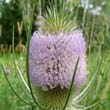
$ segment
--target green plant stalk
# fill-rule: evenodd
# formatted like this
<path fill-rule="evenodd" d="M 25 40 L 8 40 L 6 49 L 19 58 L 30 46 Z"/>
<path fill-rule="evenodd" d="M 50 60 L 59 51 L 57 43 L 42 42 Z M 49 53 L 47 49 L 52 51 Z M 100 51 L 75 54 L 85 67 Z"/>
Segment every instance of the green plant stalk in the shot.
<path fill-rule="evenodd" d="M 93 19 L 92 25 L 91 29 L 92 27 L 91 32 L 90 38 L 89 49 L 89 53 L 88 53 L 90 57 L 90 54 L 92 45 L 93 37 L 95 24 L 95 18 L 96 18 L 94 14 Z"/>
<path fill-rule="evenodd" d="M 29 92 L 30 94 L 30 90 L 22 74 L 18 66 L 16 66 L 16 68 L 22 81 Z"/>
<path fill-rule="evenodd" d="M 37 103 L 39 102 L 37 102 L 33 92 L 30 79 L 29 72 L 29 55 L 30 43 L 31 35 L 32 25 L 31 23 L 29 28 L 27 27 L 26 29 L 29 31 L 26 31 L 27 33 L 26 32 L 27 36 L 27 49 L 26 62 L 26 71 L 27 75 L 28 85 L 30 89 L 30 92 L 34 102 L 40 109 L 45 110 L 45 108 L 41 107 L 42 106 Z M 33 6 L 33 10 L 34 12 L 34 8 Z M 33 16 L 32 19 L 33 21 Z M 25 26 L 26 26 L 26 25 L 25 24 Z M 28 28 L 29 29 L 27 29 L 27 28 Z"/>
<path fill-rule="evenodd" d="M 68 105 L 69 100 L 71 95 L 72 90 L 75 77 L 78 65 L 79 61 L 80 58 L 78 56 L 78 59 L 76 63 L 75 68 L 72 79 L 70 87 L 66 101 L 64 106 L 62 110 L 65 110 L 67 105 Z"/>
<path fill-rule="evenodd" d="M 25 85 L 26 88 L 27 88 L 28 92 L 31 92 L 29 91 L 29 88 L 25 80 L 24 80 L 24 78 L 19 68 L 18 68 L 18 66 L 16 65 L 16 63 L 15 63 L 15 51 L 14 51 L 14 26 L 13 26 L 13 35 L 12 36 L 13 38 L 12 38 L 12 48 L 13 48 L 13 63 L 14 63 L 14 67 L 16 72 L 18 73 L 17 75 L 19 75 L 24 85 Z M 27 93 L 23 87 L 23 85 L 22 87 L 25 92 Z M 19 79 L 19 78 L 18 78 Z M 22 84 L 21 85 L 22 85 Z"/>
<path fill-rule="evenodd" d="M 86 15 L 87 9 L 87 2 L 90 0 L 85 0 L 85 6 L 83 16 L 82 24 L 82 28 L 84 28 Z"/>

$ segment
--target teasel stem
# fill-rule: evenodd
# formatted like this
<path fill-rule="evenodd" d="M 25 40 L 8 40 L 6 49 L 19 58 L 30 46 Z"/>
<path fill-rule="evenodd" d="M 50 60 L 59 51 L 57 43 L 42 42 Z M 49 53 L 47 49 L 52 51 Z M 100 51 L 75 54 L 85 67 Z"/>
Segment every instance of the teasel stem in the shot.
<path fill-rule="evenodd" d="M 71 95 L 72 90 L 74 81 L 75 79 L 77 69 L 80 57 L 78 57 L 75 67 L 73 74 L 73 75 L 70 87 L 66 101 L 64 106 L 62 110 L 65 110 L 67 105 L 68 105 L 69 100 Z"/>
<path fill-rule="evenodd" d="M 31 36 L 32 24 L 30 26 L 30 30 L 27 31 L 27 48 L 26 61 L 26 71 L 27 75 L 28 85 L 29 86 L 31 95 L 35 104 L 42 110 L 47 110 L 39 104 L 36 99 L 33 92 L 31 83 L 30 79 L 31 81 L 29 74 L 29 56 L 30 42 Z M 31 12 L 34 12 L 34 8 L 33 6 L 33 11 Z M 33 19 L 32 18 L 32 20 L 33 20 Z"/>
<path fill-rule="evenodd" d="M 27 90 L 28 90 L 28 92 L 30 92 L 29 88 L 18 66 L 16 65 L 16 62 L 15 62 L 15 51 L 14 51 L 14 26 L 13 26 L 13 35 L 12 36 L 13 38 L 12 38 L 13 63 L 14 63 L 14 67 L 16 72 L 19 74 L 19 77 L 20 77 Z M 23 89 L 25 89 L 23 88 Z M 25 90 L 24 91 L 25 91 Z"/>
<path fill-rule="evenodd" d="M 30 38 L 31 34 L 32 33 L 28 32 L 27 41 L 27 49 L 26 62 L 26 71 L 27 75 L 28 85 L 30 89 L 30 92 L 35 104 L 42 110 L 46 110 L 42 107 L 40 107 L 42 106 L 37 103 L 39 102 L 37 102 L 33 92 L 30 80 L 29 71 L 29 54 L 30 42 Z"/>
<path fill-rule="evenodd" d="M 32 106 L 32 110 L 35 110 L 37 108 L 34 106 Z"/>
<path fill-rule="evenodd" d="M 25 80 L 19 67 L 16 65 L 17 72 L 18 72 L 20 77 L 22 80 L 22 81 L 29 92 L 30 94 L 30 90 Z"/>
<path fill-rule="evenodd" d="M 41 0 L 39 0 L 39 14 L 41 17 L 42 13 L 41 2 Z"/>
<path fill-rule="evenodd" d="M 89 50 L 88 55 L 89 56 L 90 56 L 91 49 L 92 45 L 94 32 L 95 24 L 96 17 L 97 16 L 93 15 L 93 19 L 92 23 L 91 30 L 90 38 L 88 52 Z M 89 59 L 90 59 L 91 58 L 89 58 Z"/>
<path fill-rule="evenodd" d="M 89 0 L 85 0 L 85 4 L 83 16 L 82 27 L 84 30 L 85 21 L 86 17 L 87 7 Z"/>
<path fill-rule="evenodd" d="M 42 33 L 42 4 L 41 0 L 38 0 L 38 16 L 36 17 L 36 21 L 35 25 L 37 26 L 37 30 Z"/>
<path fill-rule="evenodd" d="M 17 76 L 22 89 L 25 93 L 30 98 L 31 95 L 30 95 L 30 90 L 21 72 L 21 71 L 17 65 L 15 60 L 15 51 L 14 51 L 14 25 L 13 25 L 13 35 L 12 35 L 12 51 L 13 51 L 13 64 L 14 64 L 14 68 L 16 73 L 17 72 Z M 24 86 L 22 85 L 21 81 L 23 82 Z M 33 103 L 32 101 L 31 103 Z M 25 88 L 24 87 L 25 86 Z M 26 88 L 26 89 L 25 89 Z"/>

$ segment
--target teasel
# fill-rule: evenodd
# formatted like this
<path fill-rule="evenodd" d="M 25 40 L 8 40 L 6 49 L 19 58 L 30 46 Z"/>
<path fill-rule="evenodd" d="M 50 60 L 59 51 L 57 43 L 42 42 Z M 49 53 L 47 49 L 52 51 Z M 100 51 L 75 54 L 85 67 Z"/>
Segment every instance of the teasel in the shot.
<path fill-rule="evenodd" d="M 86 43 L 84 37 L 82 29 L 78 26 L 76 21 L 74 21 L 72 13 L 68 12 L 65 8 L 66 6 L 66 2 L 62 0 L 58 1 L 53 0 L 53 6 L 50 2 L 50 4 L 46 11 L 43 15 L 43 21 L 44 21 L 40 28 L 43 30 L 41 31 L 35 31 L 32 36 L 30 41 L 29 56 L 29 73 L 35 96 L 35 98 L 41 106 L 47 110 L 79 110 L 77 109 L 79 108 L 74 105 L 83 95 L 79 94 L 81 95 L 75 97 L 75 91 L 81 87 L 86 82 L 88 70 L 87 69 L 86 47 Z M 93 78 L 87 87 L 86 87 L 82 93 L 83 94 L 88 90 L 89 86 L 93 83 Z"/>
<path fill-rule="evenodd" d="M 97 102 L 87 107 L 85 106 L 79 105 L 79 102 L 81 102 L 88 92 L 93 85 L 94 81 L 96 78 L 99 68 L 98 66 L 96 70 L 96 71 L 90 81 L 86 86 L 80 93 L 78 91 L 80 91 L 80 89 L 85 83 L 87 79 L 87 74 L 88 72 L 87 67 L 86 48 L 86 44 L 82 30 L 73 19 L 73 14 L 65 10 L 66 2 L 62 0 L 58 0 L 57 3 L 56 0 L 53 0 L 54 3 L 49 5 L 46 12 L 43 15 L 43 19 L 44 23 L 45 24 L 41 25 L 40 30 L 34 32 L 32 38 L 31 35 L 31 30 L 28 29 L 32 29 L 32 24 L 30 25 L 27 24 L 27 46 L 26 67 L 27 76 L 28 82 L 28 86 L 27 84 L 22 76 L 21 72 L 18 66 L 17 66 L 15 62 L 14 65 L 16 70 L 19 74 L 23 82 L 27 89 L 29 94 L 31 94 L 33 101 L 27 101 L 20 96 L 13 88 L 10 83 L 6 75 L 5 74 L 6 79 L 8 82 L 13 91 L 17 96 L 20 99 L 25 103 L 31 106 L 32 106 L 32 110 L 83 110 L 88 109 L 96 104 L 100 102 L 100 101 Z M 98 64 L 99 62 L 100 64 L 101 58 L 100 57 Z M 13 38 L 13 46 L 14 44 L 14 36 Z M 4 65 L 2 65 L 3 71 L 4 69 Z M 78 92 L 79 94 L 76 95 L 75 92 Z M 13 55 L 14 53 L 14 48 L 13 50 Z M 15 60 L 13 56 L 14 62 Z"/>

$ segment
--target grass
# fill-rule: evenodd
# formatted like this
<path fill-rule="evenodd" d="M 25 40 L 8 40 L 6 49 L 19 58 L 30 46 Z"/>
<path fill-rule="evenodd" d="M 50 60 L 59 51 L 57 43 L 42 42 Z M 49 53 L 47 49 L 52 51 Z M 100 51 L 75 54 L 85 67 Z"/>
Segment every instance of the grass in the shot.
<path fill-rule="evenodd" d="M 110 78 L 110 73 L 109 68 L 110 64 L 109 60 L 110 60 L 109 52 L 104 52 L 104 56 L 102 61 L 101 66 L 98 77 L 97 78 L 94 85 L 84 99 L 80 104 L 88 105 L 93 103 L 97 101 L 99 98 L 103 101 L 101 103 L 96 105 L 96 106 L 88 110 L 109 110 L 110 106 L 110 81 L 109 76 Z M 5 78 L 1 69 L 0 67 L 0 110 L 29 110 L 32 108 L 27 107 L 26 104 L 25 104 L 17 98 L 10 88 Z M 14 71 L 13 60 L 12 54 L 5 54 L 2 56 L 0 56 L 0 61 L 4 63 L 9 69 L 10 67 L 11 72 L 12 73 L 8 74 L 8 77 L 11 82 L 12 86 L 17 90 L 20 95 L 28 101 L 32 100 L 31 99 L 31 97 L 25 92 L 22 91 L 26 88 L 20 83 L 22 83 L 19 79 L 19 78 L 16 72 Z M 98 65 L 96 64 L 96 60 L 97 52 L 90 54 L 90 59 L 89 63 L 88 68 L 90 72 L 88 76 L 88 82 L 94 73 L 95 68 L 96 69 Z M 26 77 L 25 70 L 25 56 L 21 54 L 22 55 L 16 55 L 16 62 L 17 62 L 19 66 L 22 70 L 24 77 Z"/>
<path fill-rule="evenodd" d="M 0 110 L 21 110 L 25 107 L 26 107 L 24 103 L 18 99 L 10 88 L 4 76 L 2 70 L 1 72 L 1 67 L 0 69 Z M 20 81 L 18 76 L 16 72 L 14 71 L 13 60 L 12 54 L 5 54 L 7 55 L 2 55 L 4 56 L 0 57 L 0 61 L 4 63 L 6 66 L 6 67 L 10 68 L 10 72 L 11 70 L 10 74 L 7 75 L 12 85 L 19 94 L 22 97 L 28 100 L 30 100 L 30 98 L 29 98 L 30 96 L 28 98 L 26 92 L 22 92 L 24 91 L 22 90 L 26 88 L 21 84 L 22 82 Z M 21 72 L 25 72 L 25 57 L 22 55 L 17 55 L 16 57 L 16 61 L 18 64 L 20 68 L 22 68 L 23 71 Z M 25 110 L 29 110 L 27 109 L 25 108 Z M 26 75 L 24 74 L 23 74 L 24 76 Z"/>
<path fill-rule="evenodd" d="M 90 59 L 89 70 L 90 70 L 92 74 L 89 75 L 91 78 L 94 73 L 93 71 L 99 66 L 98 65 L 100 65 L 101 65 L 98 75 L 98 76 L 94 83 L 93 87 L 91 87 L 91 88 L 88 95 L 87 95 L 83 101 L 83 104 L 87 105 L 95 102 L 99 99 L 103 100 L 101 102 L 101 103 L 89 110 L 109 110 L 110 106 L 110 78 L 109 80 L 110 74 L 110 69 L 109 71 L 110 65 L 110 54 L 109 52 L 105 52 L 104 51 L 102 60 L 101 64 L 100 64 L 97 65 L 96 62 L 96 57 L 98 56 L 97 53 L 93 54 L 92 53 Z"/>

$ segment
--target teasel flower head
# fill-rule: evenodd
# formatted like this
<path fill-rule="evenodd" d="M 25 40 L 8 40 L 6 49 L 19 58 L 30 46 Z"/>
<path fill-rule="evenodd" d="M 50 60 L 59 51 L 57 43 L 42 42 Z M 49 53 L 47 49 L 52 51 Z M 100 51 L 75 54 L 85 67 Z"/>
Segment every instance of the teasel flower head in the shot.
<path fill-rule="evenodd" d="M 74 91 L 73 87 L 80 87 L 85 83 L 87 75 L 86 54 L 85 56 L 86 50 L 86 45 L 82 30 L 80 28 L 74 29 L 75 25 L 71 18 L 72 16 L 70 13 L 68 17 L 64 11 L 65 4 L 62 3 L 65 3 L 61 0 L 60 3 L 63 8 L 58 11 L 57 6 L 55 7 L 47 8 L 47 13 L 45 13 L 43 18 L 44 22 L 43 27 L 41 27 L 42 31 L 35 31 L 32 36 L 30 41 L 29 56 L 29 73 L 31 81 L 33 85 L 34 91 L 36 95 L 36 100 L 44 107 L 48 108 L 48 110 L 62 110 L 63 107 L 67 98 L 68 93 L 71 86 L 72 78 L 73 78 L 73 74 L 75 70 L 76 69 L 76 73 L 72 88 L 72 91 Z M 75 67 L 78 59 L 79 58 L 77 69 Z M 71 98 L 70 102 L 72 100 L 72 96 Z M 71 94 L 74 95 L 74 92 Z"/>
<path fill-rule="evenodd" d="M 59 92 L 56 94 L 60 94 L 59 96 L 64 93 L 65 98 L 63 99 L 65 100 L 67 94 L 71 84 L 73 74 L 78 57 L 80 57 L 80 58 L 77 69 L 75 79 L 73 86 L 78 87 L 79 87 L 85 83 L 87 74 L 87 69 L 85 51 L 86 53 L 86 46 L 82 31 L 81 29 L 77 29 L 71 32 L 55 34 L 47 34 L 40 33 L 35 31 L 31 39 L 30 44 L 30 51 L 29 56 L 30 54 L 29 67 L 29 71 L 31 80 L 34 86 L 36 86 L 37 90 L 36 91 L 38 95 L 37 96 L 38 99 L 43 101 L 39 101 L 42 102 L 44 101 L 44 96 L 43 94 L 47 94 L 46 93 L 50 94 L 51 99 L 52 98 L 56 92 L 55 91 Z M 49 99 L 45 99 L 46 100 L 51 100 Z M 60 91 L 64 91 L 63 93 Z M 42 93 L 42 95 L 40 95 L 40 93 Z M 40 99 L 39 96 L 41 96 Z"/>
<path fill-rule="evenodd" d="M 83 84 L 85 82 L 86 78 L 87 71 L 86 62 L 86 58 L 85 54 L 86 48 L 85 40 L 84 40 L 82 31 L 79 29 L 69 33 L 59 33 L 58 35 L 54 35 L 50 34 L 46 35 L 40 33 L 34 32 L 34 33 L 31 39 L 30 48 L 30 75 L 33 83 L 38 86 L 42 87 L 42 89 L 52 89 L 58 87 L 59 85 L 62 89 L 65 88 L 69 89 L 71 82 L 72 77 L 74 69 L 78 56 L 80 56 L 80 60 L 78 66 L 74 84 L 75 86 L 79 86 Z"/>

